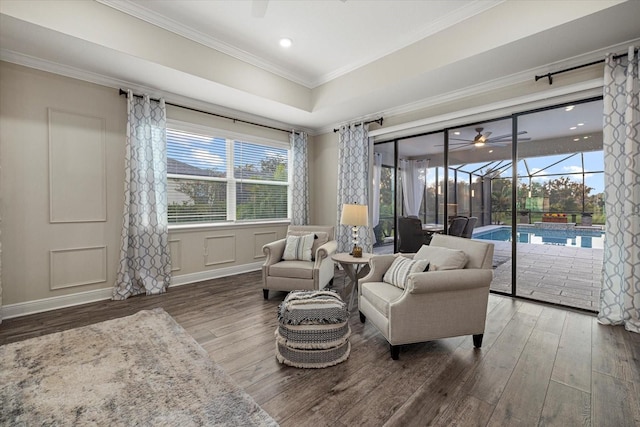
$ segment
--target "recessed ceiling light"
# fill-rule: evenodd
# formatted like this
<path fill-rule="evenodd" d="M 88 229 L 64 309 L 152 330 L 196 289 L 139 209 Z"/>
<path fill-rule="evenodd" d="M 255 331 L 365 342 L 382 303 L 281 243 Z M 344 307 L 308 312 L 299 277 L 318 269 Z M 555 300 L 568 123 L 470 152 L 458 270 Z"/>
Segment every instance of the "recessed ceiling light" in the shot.
<path fill-rule="evenodd" d="M 590 137 L 588 136 L 584 136 L 583 139 L 587 139 Z"/>
<path fill-rule="evenodd" d="M 493 150 L 489 150 L 489 153 L 493 153 Z"/>
<path fill-rule="evenodd" d="M 460 135 L 460 132 L 459 131 L 455 131 L 454 134 L 455 135 Z"/>
<path fill-rule="evenodd" d="M 574 138 L 573 141 L 578 141 L 581 139 L 579 138 Z"/>
<path fill-rule="evenodd" d="M 577 126 L 584 126 L 584 123 L 578 123 Z"/>
<path fill-rule="evenodd" d="M 567 106 L 565 109 L 565 111 L 570 111 L 574 109 L 574 107 L 572 104 L 571 106 Z"/>
<path fill-rule="evenodd" d="M 281 38 L 279 42 L 280 46 L 286 48 L 287 48 L 291 47 L 292 43 L 292 40 L 289 38 Z"/>
<path fill-rule="evenodd" d="M 571 127 L 570 130 L 575 130 L 578 128 L 575 126 L 573 127 Z"/>

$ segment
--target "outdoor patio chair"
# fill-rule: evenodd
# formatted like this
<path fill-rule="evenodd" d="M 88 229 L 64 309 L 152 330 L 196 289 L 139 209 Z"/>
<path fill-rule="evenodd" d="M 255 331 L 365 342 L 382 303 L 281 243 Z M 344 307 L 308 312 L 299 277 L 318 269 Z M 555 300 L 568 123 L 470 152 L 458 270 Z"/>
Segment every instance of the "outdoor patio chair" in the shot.
<path fill-rule="evenodd" d="M 447 233 L 448 235 L 460 237 L 462 234 L 468 221 L 469 220 L 465 217 L 457 217 L 452 220 Z"/>

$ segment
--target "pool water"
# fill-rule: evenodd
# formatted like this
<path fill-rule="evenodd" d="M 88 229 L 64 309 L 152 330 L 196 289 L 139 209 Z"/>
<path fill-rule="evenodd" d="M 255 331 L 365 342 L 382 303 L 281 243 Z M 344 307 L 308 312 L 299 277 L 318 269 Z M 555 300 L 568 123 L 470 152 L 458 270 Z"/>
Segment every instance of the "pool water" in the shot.
<path fill-rule="evenodd" d="M 603 248 L 604 240 L 604 231 L 597 229 L 585 229 L 581 228 L 573 229 L 549 229 L 518 226 L 517 234 L 516 238 L 519 243 L 540 244 L 577 247 L 590 248 Z M 501 241 L 511 241 L 511 226 L 504 226 L 488 231 L 480 231 L 472 235 L 474 239 Z"/>

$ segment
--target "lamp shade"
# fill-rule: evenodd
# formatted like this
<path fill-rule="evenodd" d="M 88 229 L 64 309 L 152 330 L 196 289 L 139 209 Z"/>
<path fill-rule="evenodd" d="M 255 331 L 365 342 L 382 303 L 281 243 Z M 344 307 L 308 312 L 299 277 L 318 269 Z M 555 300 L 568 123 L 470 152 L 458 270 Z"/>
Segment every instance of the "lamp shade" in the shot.
<path fill-rule="evenodd" d="M 368 226 L 368 209 L 367 205 L 349 204 L 344 204 L 341 215 L 341 221 L 340 221 L 342 225 L 359 226 Z"/>

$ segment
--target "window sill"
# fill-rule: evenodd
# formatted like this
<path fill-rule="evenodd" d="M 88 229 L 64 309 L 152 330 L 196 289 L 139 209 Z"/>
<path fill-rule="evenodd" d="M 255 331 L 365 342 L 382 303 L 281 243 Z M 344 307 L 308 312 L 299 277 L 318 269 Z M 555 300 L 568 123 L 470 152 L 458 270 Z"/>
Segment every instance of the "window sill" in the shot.
<path fill-rule="evenodd" d="M 232 222 L 214 223 L 192 224 L 181 224 L 169 225 L 168 228 L 169 232 L 176 231 L 176 232 L 187 231 L 210 230 L 217 229 L 250 228 L 269 226 L 289 225 L 291 220 L 287 219 L 285 220 L 259 221 L 242 221 Z"/>

